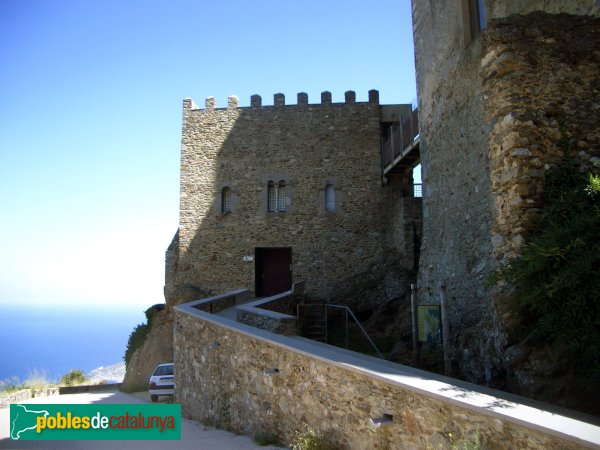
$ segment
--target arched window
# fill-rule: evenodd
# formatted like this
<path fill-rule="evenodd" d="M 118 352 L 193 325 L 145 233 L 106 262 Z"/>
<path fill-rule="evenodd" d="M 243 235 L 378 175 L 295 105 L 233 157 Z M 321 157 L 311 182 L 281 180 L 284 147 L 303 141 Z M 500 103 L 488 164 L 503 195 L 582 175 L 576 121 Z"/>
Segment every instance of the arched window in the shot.
<path fill-rule="evenodd" d="M 286 185 L 285 181 L 281 180 L 278 184 L 275 184 L 274 181 L 268 181 L 268 212 L 285 212 L 286 210 L 287 197 L 286 196 Z"/>
<path fill-rule="evenodd" d="M 325 193 L 326 211 L 330 212 L 334 212 L 336 210 L 335 197 L 335 190 L 333 185 L 331 184 L 327 184 L 325 191 Z"/>
<path fill-rule="evenodd" d="M 231 198 L 231 190 L 229 187 L 225 187 L 222 189 L 221 196 L 221 210 L 223 214 L 227 213 L 231 213 L 232 209 Z"/>

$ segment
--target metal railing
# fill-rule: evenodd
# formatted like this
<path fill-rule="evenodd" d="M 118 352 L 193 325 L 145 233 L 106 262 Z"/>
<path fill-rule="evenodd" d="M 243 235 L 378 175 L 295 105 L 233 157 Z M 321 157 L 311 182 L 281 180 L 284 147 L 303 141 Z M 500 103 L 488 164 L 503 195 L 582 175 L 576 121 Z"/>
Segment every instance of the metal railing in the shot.
<path fill-rule="evenodd" d="M 328 343 L 329 338 L 328 317 L 329 308 L 344 310 L 345 314 L 345 346 L 348 350 L 349 342 L 349 326 L 348 318 L 350 317 L 354 322 L 380 358 L 385 359 L 375 344 L 349 307 L 341 305 L 329 304 L 321 303 L 323 304 L 298 304 L 297 307 L 298 329 L 299 335 L 302 329 L 301 318 L 304 317 L 301 313 L 301 308 L 308 308 L 317 307 L 324 308 L 324 323 L 325 343 Z"/>

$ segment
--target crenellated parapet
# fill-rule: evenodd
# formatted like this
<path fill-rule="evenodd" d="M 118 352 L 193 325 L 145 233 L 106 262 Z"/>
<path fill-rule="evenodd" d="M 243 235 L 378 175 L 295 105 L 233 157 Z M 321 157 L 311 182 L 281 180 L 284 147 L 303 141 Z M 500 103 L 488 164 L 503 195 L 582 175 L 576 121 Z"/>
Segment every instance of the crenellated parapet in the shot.
<path fill-rule="evenodd" d="M 273 105 L 263 105 L 261 96 L 257 94 L 250 96 L 250 104 L 249 108 L 280 108 L 288 106 L 301 107 L 309 105 L 308 93 L 300 92 L 297 96 L 296 104 L 286 104 L 285 94 L 281 93 L 276 93 L 273 97 Z M 329 91 L 322 91 L 320 103 L 313 103 L 312 106 L 323 105 L 321 106 L 352 104 L 362 103 L 365 104 L 371 104 L 375 106 L 379 106 L 379 91 L 375 90 L 368 91 L 368 102 L 356 102 L 356 91 L 349 90 L 344 93 L 344 102 L 336 103 L 332 103 L 332 93 Z M 228 101 L 227 108 L 217 108 L 217 102 L 213 96 L 205 98 L 205 110 L 226 109 L 233 109 L 240 108 L 238 97 L 232 95 L 228 97 Z M 202 109 L 195 105 L 192 99 L 188 98 L 183 100 L 183 110 L 193 110 Z"/>

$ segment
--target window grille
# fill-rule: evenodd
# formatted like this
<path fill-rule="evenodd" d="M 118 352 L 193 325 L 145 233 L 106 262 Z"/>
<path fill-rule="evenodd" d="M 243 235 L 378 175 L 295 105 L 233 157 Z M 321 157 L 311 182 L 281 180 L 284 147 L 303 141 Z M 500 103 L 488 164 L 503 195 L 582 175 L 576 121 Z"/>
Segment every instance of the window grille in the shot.
<path fill-rule="evenodd" d="M 416 197 L 422 197 L 422 183 L 414 183 L 413 186 L 413 196 Z"/>
<path fill-rule="evenodd" d="M 287 203 L 286 184 L 283 180 L 276 184 L 272 181 L 269 181 L 268 186 L 268 212 L 285 212 L 287 208 Z"/>
<path fill-rule="evenodd" d="M 232 208 L 231 201 L 231 190 L 229 187 L 225 187 L 222 189 L 221 196 L 221 207 L 222 213 L 231 213 Z"/>
<path fill-rule="evenodd" d="M 281 212 L 285 212 L 286 210 L 286 185 L 284 181 L 283 180 L 279 182 L 279 183 L 277 191 L 277 211 Z"/>
<path fill-rule="evenodd" d="M 273 181 L 269 181 L 268 186 L 268 212 L 272 212 L 276 211 L 277 205 L 277 200 L 276 189 Z"/>

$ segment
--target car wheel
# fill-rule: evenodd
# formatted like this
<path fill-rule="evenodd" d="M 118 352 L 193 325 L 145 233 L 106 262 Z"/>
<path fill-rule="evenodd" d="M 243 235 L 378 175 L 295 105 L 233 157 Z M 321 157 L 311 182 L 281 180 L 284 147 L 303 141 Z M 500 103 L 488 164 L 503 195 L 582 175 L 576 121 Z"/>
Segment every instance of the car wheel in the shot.
<path fill-rule="evenodd" d="M 158 400 L 158 395 L 151 395 L 151 401 L 153 402 L 157 402 Z"/>

